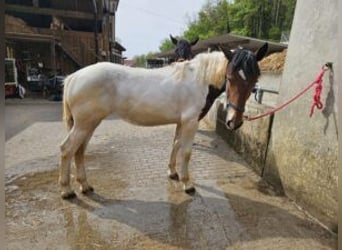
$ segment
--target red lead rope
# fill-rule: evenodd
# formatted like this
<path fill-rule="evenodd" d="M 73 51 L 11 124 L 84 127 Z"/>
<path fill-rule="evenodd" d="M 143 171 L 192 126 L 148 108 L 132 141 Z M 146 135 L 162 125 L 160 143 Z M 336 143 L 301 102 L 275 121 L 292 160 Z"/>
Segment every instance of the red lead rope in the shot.
<path fill-rule="evenodd" d="M 327 70 L 328 68 L 323 67 L 320 73 L 317 77 L 315 81 L 316 86 L 315 93 L 313 97 L 313 101 L 311 107 L 309 116 L 312 117 L 313 113 L 314 113 L 314 109 L 315 107 L 320 110 L 323 108 L 323 104 L 320 99 L 321 93 L 323 88 L 322 81 L 323 83 L 322 79 L 324 74 Z"/>
<path fill-rule="evenodd" d="M 313 98 L 313 102 L 310 111 L 310 118 L 313 114 L 315 106 L 318 109 L 322 109 L 323 105 L 321 101 L 320 102 L 320 97 L 323 86 L 322 84 L 323 80 L 322 80 L 325 73 L 331 66 L 331 65 L 327 63 L 327 64 L 323 66 L 321 70 L 315 80 L 311 83 L 308 86 L 293 97 L 291 99 L 275 108 L 268 111 L 262 114 L 252 117 L 245 117 L 246 120 L 251 121 L 270 115 L 282 109 L 292 102 L 298 98 L 315 85 L 316 85 L 316 87 L 315 94 Z"/>

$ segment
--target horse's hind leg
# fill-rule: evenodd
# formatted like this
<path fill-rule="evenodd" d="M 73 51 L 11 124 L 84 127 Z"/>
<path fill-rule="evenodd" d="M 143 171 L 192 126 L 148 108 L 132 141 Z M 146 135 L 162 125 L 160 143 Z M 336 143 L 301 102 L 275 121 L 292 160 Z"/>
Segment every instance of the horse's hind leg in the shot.
<path fill-rule="evenodd" d="M 181 124 L 177 124 L 175 135 L 173 143 L 172 151 L 170 157 L 170 159 L 168 167 L 169 167 L 168 174 L 169 178 L 173 180 L 179 180 L 179 178 L 178 174 L 176 170 L 176 158 L 178 151 L 180 147 L 180 139 L 179 141 L 180 136 L 180 132 Z"/>
<path fill-rule="evenodd" d="M 61 152 L 60 166 L 59 181 L 61 188 L 61 195 L 63 199 L 72 198 L 76 196 L 70 185 L 70 166 L 72 158 L 81 145 L 86 139 L 89 134 L 89 130 L 79 128 L 76 126 L 74 126 L 60 146 Z"/>
<path fill-rule="evenodd" d="M 89 141 L 90 140 L 94 130 L 87 136 L 87 138 L 85 140 L 78 149 L 75 154 L 76 177 L 76 179 L 80 184 L 80 188 L 81 192 L 85 194 L 85 193 L 92 192 L 94 191 L 93 187 L 88 184 L 85 170 L 84 161 L 84 154 Z"/>

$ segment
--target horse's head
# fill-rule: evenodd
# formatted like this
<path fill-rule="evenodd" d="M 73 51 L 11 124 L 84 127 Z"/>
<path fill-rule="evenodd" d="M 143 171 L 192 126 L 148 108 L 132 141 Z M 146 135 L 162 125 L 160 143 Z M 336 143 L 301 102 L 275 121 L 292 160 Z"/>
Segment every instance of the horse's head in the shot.
<path fill-rule="evenodd" d="M 175 51 L 176 57 L 176 61 L 181 61 L 188 60 L 192 59 L 193 56 L 191 47 L 195 45 L 198 41 L 199 39 L 197 38 L 190 42 L 184 39 L 179 39 L 179 40 L 175 38 L 170 34 L 170 37 L 173 44 L 176 45 Z"/>
<path fill-rule="evenodd" d="M 227 70 L 226 75 L 227 80 L 226 84 L 227 104 L 227 111 L 226 124 L 227 128 L 234 130 L 239 128 L 243 122 L 243 114 L 245 110 L 245 104 L 257 82 L 258 78 L 260 75 L 260 71 L 258 63 L 265 55 L 268 49 L 268 44 L 266 43 L 254 53 L 246 49 L 240 48 L 237 49 L 233 52 L 229 51 L 224 53 L 228 60 Z"/>

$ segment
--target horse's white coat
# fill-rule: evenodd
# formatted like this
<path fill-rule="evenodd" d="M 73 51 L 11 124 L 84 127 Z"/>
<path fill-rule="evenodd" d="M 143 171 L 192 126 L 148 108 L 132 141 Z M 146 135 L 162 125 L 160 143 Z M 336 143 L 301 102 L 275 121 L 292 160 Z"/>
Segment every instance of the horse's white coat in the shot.
<path fill-rule="evenodd" d="M 181 165 L 181 180 L 186 190 L 193 187 L 189 181 L 188 168 L 194 136 L 198 126 L 198 117 L 205 103 L 209 84 L 221 88 L 224 83 L 228 62 L 223 52 L 214 52 L 209 54 L 199 54 L 192 60 L 174 64 L 163 68 L 153 69 L 132 68 L 107 62 L 103 62 L 88 66 L 70 75 L 65 79 L 64 88 L 64 118 L 69 129 L 69 133 L 61 145 L 61 163 L 59 181 L 62 188 L 62 196 L 66 198 L 74 194 L 70 187 L 70 162 L 74 155 L 77 169 L 77 179 L 81 185 L 81 190 L 85 192 L 93 189 L 87 183 L 83 162 L 84 151 L 93 132 L 103 118 L 110 114 L 115 113 L 125 120 L 138 125 L 151 126 L 169 124 L 177 124 L 174 146 L 170 157 L 169 174 L 176 174 L 176 162 Z"/>

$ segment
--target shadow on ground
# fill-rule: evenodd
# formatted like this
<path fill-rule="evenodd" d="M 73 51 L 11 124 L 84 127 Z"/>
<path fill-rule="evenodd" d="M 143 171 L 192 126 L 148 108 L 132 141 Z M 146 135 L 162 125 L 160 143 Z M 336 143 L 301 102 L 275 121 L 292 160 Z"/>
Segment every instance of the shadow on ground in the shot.
<path fill-rule="evenodd" d="M 303 216 L 298 215 L 298 211 L 289 209 L 284 200 L 269 203 L 253 199 L 248 197 L 245 190 L 238 195 L 240 188 L 236 185 L 216 184 L 212 181 L 213 187 L 206 184 L 196 183 L 197 193 L 191 197 L 176 189 L 173 183 L 165 178 L 165 185 L 160 187 L 130 188 L 129 186 L 104 183 L 105 188 L 99 187 L 100 191 L 86 196 L 78 194 L 78 198 L 68 201 L 61 200 L 57 191 L 57 171 L 39 173 L 27 175 L 8 183 L 6 202 L 7 208 L 6 217 L 9 222 L 10 239 L 16 236 L 15 229 L 19 226 L 21 238 L 25 235 L 25 229 L 20 218 L 26 216 L 26 229 L 31 231 L 35 228 L 30 225 L 35 221 L 42 221 L 41 225 L 35 229 L 37 233 L 63 231 L 62 237 L 57 233 L 51 238 L 47 237 L 46 241 L 50 244 L 55 244 L 62 240 L 72 249 L 81 248 L 97 244 L 102 249 L 130 249 L 136 247 L 140 249 L 150 249 L 155 246 L 174 247 L 189 249 L 225 249 L 231 246 L 249 246 L 253 249 L 275 249 L 279 247 L 290 246 L 289 250 L 302 246 L 300 249 L 318 249 L 317 246 L 333 249 L 336 240 L 327 232 Z M 306 246 L 305 241 L 313 242 L 316 244 Z M 100 177 L 102 173 L 93 173 Z M 16 188 L 11 191 L 11 186 Z"/>

